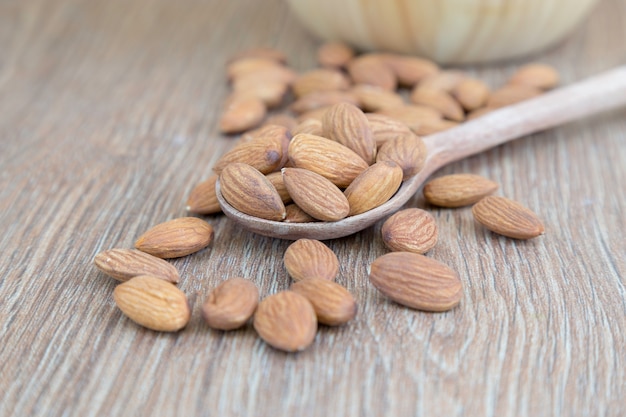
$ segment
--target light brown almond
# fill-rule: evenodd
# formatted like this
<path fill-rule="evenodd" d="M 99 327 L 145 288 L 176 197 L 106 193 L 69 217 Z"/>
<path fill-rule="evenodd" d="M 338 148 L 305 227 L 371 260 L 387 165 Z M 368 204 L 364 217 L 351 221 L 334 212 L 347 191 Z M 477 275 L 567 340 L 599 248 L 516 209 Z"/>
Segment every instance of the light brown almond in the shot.
<path fill-rule="evenodd" d="M 349 216 L 363 213 L 379 206 L 389 200 L 395 193 L 401 185 L 403 176 L 402 169 L 395 162 L 389 161 L 382 161 L 374 164 L 360 174 L 350 185 L 344 192 L 350 207 Z"/>
<path fill-rule="evenodd" d="M 398 107 L 381 109 L 377 113 L 387 116 L 406 125 L 408 127 L 415 132 L 420 126 L 426 122 L 432 123 L 433 120 L 441 120 L 442 114 L 437 110 L 431 107 L 423 105 L 406 105 Z"/>
<path fill-rule="evenodd" d="M 382 114 L 370 113 L 366 113 L 369 125 L 372 132 L 378 148 L 385 142 L 392 139 L 395 139 L 402 136 L 413 136 L 414 134 L 407 125 L 388 116 Z"/>
<path fill-rule="evenodd" d="M 447 311 L 458 305 L 463 295 L 462 284 L 456 272 L 447 266 L 435 260 L 422 255 L 410 252 L 391 252 L 378 258 L 371 264 L 369 278 L 371 283 L 380 291 L 392 300 L 398 303 L 414 309 L 437 312 Z"/>
<path fill-rule="evenodd" d="M 150 275 L 163 280 L 173 283 L 178 283 L 179 279 L 179 273 L 173 265 L 162 259 L 141 251 L 133 249 L 114 248 L 98 253 L 94 259 L 95 266 L 102 272 L 119 281 L 124 282 L 136 276 L 143 275 Z"/>
<path fill-rule="evenodd" d="M 259 303 L 254 318 L 254 328 L 262 339 L 272 347 L 289 352 L 301 351 L 307 348 L 314 340 L 317 329 L 317 321 L 315 312 L 310 302 L 304 297 L 292 291 L 283 291 L 276 294 L 268 296 Z"/>
<path fill-rule="evenodd" d="M 483 82 L 477 79 L 471 78 L 465 78 L 455 86 L 452 92 L 452 95 L 466 111 L 471 111 L 483 107 L 486 103 L 489 97 L 490 91 L 489 87 Z"/>
<path fill-rule="evenodd" d="M 351 293 L 344 287 L 334 282 L 316 278 L 312 278 L 293 283 L 289 289 L 307 298 L 314 308 L 318 322 L 330 326 L 336 326 L 344 324 L 351 320 L 356 316 L 357 310 L 357 305 L 355 300 Z"/>
<path fill-rule="evenodd" d="M 281 126 L 278 130 L 270 126 L 262 128 L 264 131 L 271 130 L 275 134 L 259 135 L 254 139 L 244 142 L 238 144 L 225 154 L 218 160 L 213 168 L 214 172 L 218 174 L 228 165 L 235 162 L 244 163 L 251 166 L 265 174 L 278 170 L 284 162 L 284 147 L 288 145 L 288 140 L 285 134 L 286 129 Z"/>
<path fill-rule="evenodd" d="M 213 227 L 204 220 L 194 217 L 182 217 L 161 223 L 151 228 L 143 234 L 136 240 L 135 245 L 136 249 L 150 254 L 157 257 L 167 259 L 181 257 L 194 253 L 208 246 L 212 241 L 214 234 Z"/>
<path fill-rule="evenodd" d="M 350 90 L 357 100 L 358 104 L 356 103 L 363 111 L 375 112 L 382 109 L 401 106 L 405 104 L 403 97 L 395 92 L 383 89 L 374 85 L 358 84 Z"/>
<path fill-rule="evenodd" d="M 400 251 L 417 253 L 422 254 L 430 250 L 436 245 L 438 237 L 438 229 L 434 217 L 426 211 L 416 208 L 410 208 L 399 211 L 387 219 L 382 226 L 381 231 L 384 244 L 392 251 Z"/>
<path fill-rule="evenodd" d="M 232 56 L 229 60 L 229 63 L 246 58 L 261 58 L 273 60 L 279 63 L 284 64 L 286 61 L 286 55 L 282 52 L 274 48 L 268 47 L 253 47 L 251 48 L 245 49 Z"/>
<path fill-rule="evenodd" d="M 321 119 L 306 119 L 298 124 L 292 131 L 293 137 L 301 133 L 305 133 L 317 136 L 322 136 L 323 132 Z"/>
<path fill-rule="evenodd" d="M 493 232 L 505 236 L 518 239 L 528 239 L 536 237 L 544 233 L 544 226 L 535 213 L 517 202 L 503 197 L 495 196 L 489 196 L 482 199 L 472 207 L 472 212 L 474 216 L 475 220 Z"/>
<path fill-rule="evenodd" d="M 266 175 L 266 177 L 274 187 L 278 193 L 278 194 L 285 205 L 286 205 L 292 202 L 292 199 L 284 183 L 283 178 L 282 172 L 278 171 Z"/>
<path fill-rule="evenodd" d="M 293 204 L 286 205 L 286 216 L 284 220 L 285 223 L 305 223 L 318 221 L 309 215 L 300 208 L 296 204 L 292 203 Z"/>
<path fill-rule="evenodd" d="M 267 108 L 275 108 L 281 104 L 288 90 L 288 85 L 280 81 L 259 82 L 254 79 L 247 78 L 236 83 L 233 88 L 233 95 L 239 99 L 248 98 L 255 98 L 261 100 Z"/>
<path fill-rule="evenodd" d="M 227 76 L 230 81 L 236 80 L 238 78 L 244 77 L 250 74 L 253 74 L 265 69 L 279 66 L 281 65 L 274 60 L 260 57 L 248 57 L 235 60 L 231 62 L 227 65 Z"/>
<path fill-rule="evenodd" d="M 539 63 L 532 63 L 523 66 L 516 71 L 510 78 L 508 82 L 509 84 L 520 85 L 537 88 L 543 90 L 547 90 L 556 87 L 559 82 L 559 74 L 556 69 L 548 65 Z"/>
<path fill-rule="evenodd" d="M 284 205 L 279 194 L 272 184 L 260 171 L 249 165 L 241 163 L 231 163 L 224 168 L 220 175 L 220 181 L 221 193 L 225 200 L 236 209 L 246 214 L 268 220 L 281 221 L 285 218 L 286 214 Z"/>
<path fill-rule="evenodd" d="M 215 189 L 215 184 L 218 178 L 218 175 L 212 175 L 207 179 L 197 184 L 191 191 L 188 197 L 186 208 L 187 212 L 205 215 L 219 213 L 221 212 L 221 208 L 217 199 Z"/>
<path fill-rule="evenodd" d="M 377 86 L 385 90 L 394 91 L 397 86 L 397 80 L 395 75 L 385 62 L 380 54 L 365 54 L 351 60 L 346 68 L 355 85 L 356 84 L 364 84 Z"/>
<path fill-rule="evenodd" d="M 313 92 L 321 91 L 346 90 L 350 87 L 350 81 L 341 71 L 330 69 L 315 69 L 300 75 L 292 84 L 292 89 L 296 97 L 302 97 Z"/>
<path fill-rule="evenodd" d="M 292 69 L 278 65 L 274 66 L 268 66 L 242 75 L 233 80 L 232 85 L 233 90 L 241 90 L 253 83 L 279 83 L 287 85 L 291 85 L 299 75 Z"/>
<path fill-rule="evenodd" d="M 320 108 L 331 106 L 338 103 L 351 103 L 357 106 L 358 102 L 357 96 L 350 91 L 316 91 L 301 97 L 290 106 L 291 111 L 300 114 L 305 113 Z"/>
<path fill-rule="evenodd" d="M 444 91 L 450 94 L 454 89 L 466 76 L 462 71 L 454 70 L 446 70 L 435 74 L 430 75 L 421 79 L 419 83 L 418 82 L 419 87 L 430 88 Z"/>
<path fill-rule="evenodd" d="M 332 140 L 317 136 L 308 134 L 299 134 L 293 137 L 289 145 L 288 153 L 290 160 L 295 167 L 309 170 L 318 173 L 331 181 L 332 183 L 341 188 L 345 188 L 362 172 L 369 166 L 360 156 L 353 151 L 337 142 Z"/>
<path fill-rule="evenodd" d="M 427 150 L 426 146 L 421 138 L 411 132 L 410 134 L 405 134 L 392 139 L 388 140 L 382 144 L 377 153 L 377 162 L 387 161 L 391 161 L 395 163 L 402 169 L 404 181 L 421 171 L 424 166 L 427 154 Z"/>
<path fill-rule="evenodd" d="M 269 125 L 277 125 L 285 127 L 287 130 L 287 132 L 292 132 L 295 127 L 296 127 L 298 123 L 296 119 L 292 116 L 287 114 L 275 114 L 268 117 L 264 122 L 262 127 Z"/>
<path fill-rule="evenodd" d="M 445 119 L 438 119 L 432 118 L 430 119 L 425 119 L 415 124 L 412 128 L 413 132 L 419 136 L 425 136 L 453 128 L 459 125 L 459 122 L 457 122 Z"/>
<path fill-rule="evenodd" d="M 330 181 L 321 175 L 309 170 L 297 168 L 283 168 L 282 170 L 284 183 L 293 201 L 305 212 L 314 218 L 325 221 L 337 221 L 345 218 L 348 214 L 350 209 L 348 201 L 339 188 Z"/>
<path fill-rule="evenodd" d="M 119 285 L 114 290 L 114 299 L 118 307 L 126 316 L 136 323 L 147 328 L 157 331 L 172 332 L 177 331 L 185 327 L 189 321 L 191 314 L 185 294 L 172 284 L 153 276 L 141 275 Z"/>
<path fill-rule="evenodd" d="M 499 188 L 497 183 L 481 176 L 472 174 L 452 174 L 436 178 L 426 183 L 423 189 L 423 193 L 426 201 L 433 205 L 452 208 L 474 204 L 483 198 L 495 192 Z"/>
<path fill-rule="evenodd" d="M 354 105 L 349 103 L 338 103 L 330 108 L 325 114 L 322 120 L 323 135 L 322 136 L 340 143 L 353 151 L 363 159 L 369 165 L 375 162 L 376 150 L 376 142 L 370 129 L 368 120 L 360 109 Z"/>
<path fill-rule="evenodd" d="M 355 52 L 351 47 L 344 43 L 334 41 L 336 42 L 328 42 L 323 44 L 318 48 L 317 55 L 317 60 L 320 66 L 330 68 L 341 68 L 346 66 L 354 56 Z"/>
<path fill-rule="evenodd" d="M 312 120 L 317 120 L 321 122 L 326 112 L 330 107 L 331 106 L 326 106 L 328 107 L 323 107 L 312 110 L 301 114 L 297 116 L 297 121 L 300 123 L 304 121 L 314 119 Z"/>
<path fill-rule="evenodd" d="M 243 278 L 232 278 L 223 281 L 209 293 L 209 295 L 202 307 L 203 316 L 210 328 L 222 330 L 231 330 L 236 329 L 244 325 L 252 316 L 258 304 L 259 298 L 259 292 L 256 285 L 252 282 Z"/>
<path fill-rule="evenodd" d="M 491 93 L 487 102 L 487 107 L 494 109 L 503 107 L 518 103 L 540 95 L 542 94 L 542 91 L 534 87 L 519 85 L 507 85 Z"/>
<path fill-rule="evenodd" d="M 266 106 L 260 98 L 249 96 L 237 97 L 227 104 L 225 109 L 220 118 L 219 125 L 221 132 L 229 134 L 242 132 L 258 126 L 261 123 L 267 112 Z"/>
<path fill-rule="evenodd" d="M 439 73 L 439 67 L 432 61 L 418 57 L 393 54 L 384 54 L 384 61 L 391 69 L 400 84 L 404 86 L 412 87 L 425 78 Z"/>
<path fill-rule="evenodd" d="M 466 117 L 466 120 L 473 120 L 486 114 L 489 113 L 494 110 L 494 109 L 487 107 L 481 107 L 468 113 Z"/>
<path fill-rule="evenodd" d="M 464 120 L 464 111 L 460 105 L 451 95 L 444 91 L 436 89 L 417 86 L 412 92 L 410 98 L 411 101 L 416 104 L 432 107 L 442 114 L 445 118 L 459 122 Z"/>
<path fill-rule="evenodd" d="M 334 281 L 339 271 L 339 264 L 337 256 L 330 248 L 320 241 L 311 239 L 299 239 L 291 244 L 285 252 L 283 260 L 287 271 L 294 281 L 299 281 L 309 279 L 318 279 L 330 281 Z"/>

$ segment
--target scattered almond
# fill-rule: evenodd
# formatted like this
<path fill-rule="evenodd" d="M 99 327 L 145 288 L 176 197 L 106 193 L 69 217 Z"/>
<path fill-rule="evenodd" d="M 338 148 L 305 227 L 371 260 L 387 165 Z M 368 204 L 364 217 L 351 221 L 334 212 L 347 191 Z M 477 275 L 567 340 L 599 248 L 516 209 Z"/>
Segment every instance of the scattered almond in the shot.
<path fill-rule="evenodd" d="M 221 208 L 217 199 L 215 189 L 215 184 L 218 178 L 218 175 L 212 175 L 207 179 L 197 184 L 190 193 L 187 201 L 186 210 L 191 213 L 202 214 L 202 215 L 213 214 L 221 212 Z"/>
<path fill-rule="evenodd" d="M 227 69 L 227 75 L 229 80 L 235 80 L 239 78 L 247 76 L 249 74 L 254 74 L 265 69 L 280 66 L 280 65 L 276 60 L 262 57 L 247 57 L 245 58 L 237 59 L 228 64 Z"/>
<path fill-rule="evenodd" d="M 383 89 L 392 91 L 396 89 L 397 85 L 397 80 L 395 75 L 379 54 L 365 54 L 353 59 L 347 66 L 347 71 L 355 84 L 364 84 L 377 86 Z"/>
<path fill-rule="evenodd" d="M 411 101 L 416 104 L 431 107 L 435 109 L 448 119 L 459 122 L 464 120 L 464 111 L 458 102 L 446 92 L 441 90 L 419 86 L 412 91 L 410 98 Z"/>
<path fill-rule="evenodd" d="M 117 305 L 124 314 L 137 324 L 156 331 L 174 332 L 184 328 L 190 319 L 191 314 L 185 294 L 175 286 L 159 278 L 148 275 L 141 275 L 119 285 L 114 290 L 114 298 Z"/>
<path fill-rule="evenodd" d="M 488 229 L 498 234 L 509 237 L 519 239 L 531 239 L 544 233 L 544 226 L 535 213 L 515 201 L 503 197 L 495 196 L 489 196 L 482 199 L 472 207 L 472 212 L 476 221 L 480 223 Z"/>
<path fill-rule="evenodd" d="M 399 94 L 376 86 L 364 84 L 354 86 L 351 91 L 357 100 L 359 107 L 366 111 L 375 112 L 385 108 L 391 108 L 404 105 L 404 99 Z"/>
<path fill-rule="evenodd" d="M 117 280 L 123 282 L 127 281 L 136 276 L 143 275 L 150 275 L 163 280 L 173 283 L 178 283 L 179 279 L 179 273 L 173 265 L 162 259 L 141 251 L 133 249 L 114 248 L 98 253 L 94 259 L 94 263 L 97 268 L 104 273 Z"/>
<path fill-rule="evenodd" d="M 414 309 L 437 312 L 447 311 L 459 304 L 463 294 L 462 285 L 457 273 L 447 266 L 435 260 L 422 255 L 410 252 L 391 252 L 376 259 L 370 266 L 370 281 L 378 290 L 391 299 L 398 303 Z"/>
<path fill-rule="evenodd" d="M 305 297 L 292 291 L 283 291 L 276 294 L 268 296 L 259 303 L 254 318 L 254 328 L 262 339 L 274 348 L 290 352 L 301 351 L 307 348 L 314 340 L 317 329 L 317 321 L 315 312 L 312 305 Z"/>
<path fill-rule="evenodd" d="M 518 85 L 510 84 L 512 85 L 507 85 L 499 89 L 492 92 L 487 102 L 487 107 L 494 109 L 511 105 L 527 100 L 540 95 L 542 91 L 534 87 L 522 85 Z"/>
<path fill-rule="evenodd" d="M 435 89 L 451 93 L 455 88 L 466 76 L 462 71 L 454 70 L 446 70 L 428 76 L 421 79 L 418 85 L 421 87 Z"/>
<path fill-rule="evenodd" d="M 305 133 L 317 136 L 322 136 L 323 132 L 322 123 L 320 119 L 311 118 L 305 120 L 301 122 L 292 130 L 293 136 L 295 136 L 301 133 Z"/>
<path fill-rule="evenodd" d="M 383 60 L 389 66 L 401 85 L 411 87 L 428 77 L 439 73 L 439 67 L 433 62 L 427 59 L 412 56 L 408 56 L 393 54 L 385 54 Z"/>
<path fill-rule="evenodd" d="M 230 58 L 229 62 L 234 62 L 234 61 L 246 58 L 261 58 L 273 60 L 279 63 L 284 64 L 286 61 L 286 55 L 282 52 L 273 48 L 267 47 L 253 47 L 241 51 L 236 54 Z"/>
<path fill-rule="evenodd" d="M 339 103 L 332 106 L 325 114 L 322 120 L 323 136 L 340 143 L 353 151 L 363 159 L 369 165 L 375 162 L 376 150 L 376 143 L 369 125 L 368 120 L 360 109 L 354 105 L 349 103 Z"/>
<path fill-rule="evenodd" d="M 344 287 L 334 282 L 317 278 L 311 278 L 296 282 L 291 285 L 290 290 L 304 296 L 312 305 L 316 314 L 318 322 L 330 326 L 336 326 L 344 324 L 351 320 L 356 316 L 357 310 L 357 305 L 355 300 L 351 293 Z"/>
<path fill-rule="evenodd" d="M 238 133 L 252 128 L 260 124 L 266 114 L 267 110 L 263 101 L 256 97 L 248 96 L 243 97 L 239 97 L 231 101 L 226 107 L 221 116 L 219 124 L 221 132 L 229 134 L 232 133 Z"/>
<path fill-rule="evenodd" d="M 163 259 L 182 257 L 196 252 L 208 246 L 212 241 L 214 234 L 213 227 L 203 220 L 195 217 L 182 217 L 161 223 L 151 228 L 139 237 L 135 243 L 135 247 L 139 250 Z"/>
<path fill-rule="evenodd" d="M 326 221 L 337 221 L 343 219 L 349 214 L 350 208 L 348 201 L 339 188 L 330 181 L 321 175 L 309 170 L 298 168 L 283 168 L 282 172 L 284 183 L 293 201 L 305 212 L 316 219 Z"/>
<path fill-rule="evenodd" d="M 398 107 L 381 109 L 377 113 L 387 116 L 406 125 L 408 127 L 415 132 L 419 128 L 421 124 L 435 120 L 441 120 L 442 114 L 434 108 L 423 105 L 406 105 Z"/>
<path fill-rule="evenodd" d="M 355 94 L 350 91 L 315 91 L 299 98 L 289 108 L 295 113 L 301 114 L 320 108 L 322 108 L 334 105 L 338 103 L 349 103 L 357 105 L 359 102 Z"/>
<path fill-rule="evenodd" d="M 378 148 L 385 142 L 392 139 L 395 139 L 402 136 L 413 136 L 414 134 L 407 125 L 388 116 L 382 114 L 370 113 L 366 113 L 365 115 L 367 119 Z"/>
<path fill-rule="evenodd" d="M 489 98 L 490 90 L 488 86 L 482 81 L 472 78 L 465 78 L 456 85 L 452 91 L 452 95 L 466 111 L 472 111 L 484 106 Z"/>
<path fill-rule="evenodd" d="M 259 293 L 256 285 L 249 280 L 241 278 L 232 278 L 222 282 L 210 292 L 208 297 L 202 307 L 203 316 L 208 325 L 212 328 L 222 330 L 231 330 L 236 329 L 244 325 L 252 316 L 258 304 L 259 297 Z"/>
<path fill-rule="evenodd" d="M 427 149 L 422 139 L 418 136 L 410 132 L 410 134 L 405 134 L 388 140 L 381 145 L 378 151 L 377 158 L 377 162 L 387 161 L 391 161 L 395 163 L 402 169 L 403 175 L 403 180 L 410 178 L 422 170 L 426 161 Z"/>
<path fill-rule="evenodd" d="M 268 117 L 264 122 L 262 127 L 268 125 L 276 125 L 285 127 L 287 130 L 287 132 L 291 132 L 295 128 L 298 123 L 296 119 L 292 116 L 285 114 L 276 114 Z"/>
<path fill-rule="evenodd" d="M 332 69 L 316 69 L 307 72 L 301 75 L 293 82 L 292 87 L 294 93 L 296 97 L 302 97 L 313 92 L 321 91 L 346 90 L 350 87 L 350 80 L 340 71 Z"/>
<path fill-rule="evenodd" d="M 495 192 L 499 188 L 497 183 L 481 176 L 472 174 L 452 174 L 433 179 L 424 185 L 423 192 L 426 201 L 433 205 L 452 208 L 474 204 L 483 198 Z"/>
<path fill-rule="evenodd" d="M 339 271 L 339 263 L 337 257 L 333 251 L 320 241 L 311 239 L 299 239 L 291 244 L 285 252 L 283 260 L 288 273 L 295 281 L 299 281 L 307 279 L 318 279 L 334 281 Z"/>
<path fill-rule="evenodd" d="M 382 161 L 374 164 L 360 174 L 347 188 L 344 193 L 349 203 L 349 216 L 360 214 L 373 209 L 388 201 L 396 192 L 402 183 L 403 172 L 401 168 L 393 161 Z"/>
<path fill-rule="evenodd" d="M 522 85 L 543 90 L 547 90 L 553 88 L 559 84 L 559 74 L 554 68 L 548 65 L 539 63 L 532 63 L 523 66 L 516 71 L 510 78 L 508 83 L 514 85 Z"/>
<path fill-rule="evenodd" d="M 342 42 L 327 42 L 320 46 L 317 52 L 317 61 L 322 67 L 333 68 L 338 68 L 345 67 L 355 55 L 354 49 Z"/>
<path fill-rule="evenodd" d="M 422 254 L 430 250 L 436 245 L 438 237 L 438 229 L 434 217 L 426 211 L 416 208 L 410 208 L 399 211 L 387 219 L 383 225 L 381 231 L 384 244 L 392 251 L 400 251 L 417 253 Z"/>

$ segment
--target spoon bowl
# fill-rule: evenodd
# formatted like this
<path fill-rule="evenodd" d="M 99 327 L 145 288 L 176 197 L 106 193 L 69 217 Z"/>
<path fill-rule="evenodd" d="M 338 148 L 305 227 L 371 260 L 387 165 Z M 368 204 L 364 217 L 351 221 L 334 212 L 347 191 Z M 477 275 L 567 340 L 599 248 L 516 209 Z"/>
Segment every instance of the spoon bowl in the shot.
<path fill-rule="evenodd" d="M 511 140 L 536 132 L 564 124 L 570 121 L 626 105 L 626 67 L 620 67 L 562 88 L 557 89 L 532 99 L 491 112 L 474 120 L 466 122 L 456 127 L 424 138 L 428 154 L 424 168 L 419 173 L 405 181 L 391 199 L 382 205 L 364 213 L 333 222 L 290 223 L 267 220 L 248 215 L 237 210 L 224 199 L 221 193 L 219 179 L 216 184 L 216 194 L 220 205 L 225 215 L 248 230 L 266 236 L 291 240 L 303 238 L 326 240 L 348 236 L 364 229 L 400 209 L 419 189 L 432 173 L 450 163 L 481 152 Z"/>

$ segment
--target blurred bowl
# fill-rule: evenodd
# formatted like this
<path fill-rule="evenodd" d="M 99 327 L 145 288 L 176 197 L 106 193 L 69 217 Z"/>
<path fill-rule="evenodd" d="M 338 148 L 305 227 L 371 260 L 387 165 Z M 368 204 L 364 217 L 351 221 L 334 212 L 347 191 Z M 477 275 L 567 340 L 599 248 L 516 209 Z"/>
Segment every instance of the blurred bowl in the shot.
<path fill-rule="evenodd" d="M 554 44 L 575 28 L 590 11 L 597 0 L 287 0 L 298 19 L 306 28 L 322 39 L 343 41 L 361 50 L 382 50 L 423 56 L 444 64 L 476 63 L 513 58 L 533 53 Z"/>

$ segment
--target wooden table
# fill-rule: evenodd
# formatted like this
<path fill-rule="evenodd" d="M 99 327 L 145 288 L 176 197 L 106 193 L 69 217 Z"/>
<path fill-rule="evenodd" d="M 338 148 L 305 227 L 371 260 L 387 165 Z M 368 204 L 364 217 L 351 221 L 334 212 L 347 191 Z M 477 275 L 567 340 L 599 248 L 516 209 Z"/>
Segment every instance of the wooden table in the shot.
<path fill-rule="evenodd" d="M 185 215 L 185 200 L 192 187 L 211 173 L 212 164 L 234 141 L 216 130 L 221 103 L 228 91 L 224 71 L 225 59 L 246 47 L 265 45 L 283 50 L 296 70 L 314 68 L 317 41 L 301 29 L 282 1 L 4 0 L 0 9 L 0 416 L 112 415 L 385 416 L 425 415 L 468 416 L 622 416 L 626 414 L 626 246 L 625 242 L 626 116 L 624 109 L 536 134 L 447 167 L 438 174 L 467 172 L 488 176 L 502 184 L 499 193 L 524 203 L 545 220 L 546 235 L 526 242 L 497 237 L 474 223 L 469 208 L 455 210 L 430 208 L 439 225 L 440 241 L 428 255 L 458 270 L 466 291 L 461 306 L 447 313 L 431 314 L 407 309 L 386 300 L 367 280 L 368 263 L 386 252 L 379 234 L 381 224 L 349 237 L 326 242 L 341 260 L 340 281 L 358 298 L 359 312 L 355 321 L 340 328 L 321 327 L 313 345 L 301 354 L 285 354 L 262 343 L 251 326 L 228 333 L 207 329 L 199 310 L 210 289 L 226 277 L 245 276 L 258 284 L 262 297 L 288 287 L 290 282 L 281 260 L 289 242 L 258 236 L 241 229 L 223 216 L 206 217 L 215 229 L 215 242 L 204 251 L 172 262 L 184 277 L 179 287 L 188 295 L 192 310 L 191 324 L 178 334 L 162 334 L 140 328 L 121 314 L 111 298 L 116 282 L 95 269 L 91 261 L 96 253 L 114 247 L 131 247 L 137 236 L 156 223 Z M 626 62 L 626 3 L 622 0 L 605 0 L 571 38 L 531 59 L 555 65 L 567 84 Z M 496 87 L 524 61 L 463 68 Z M 425 207 L 418 195 L 406 207 Z"/>

